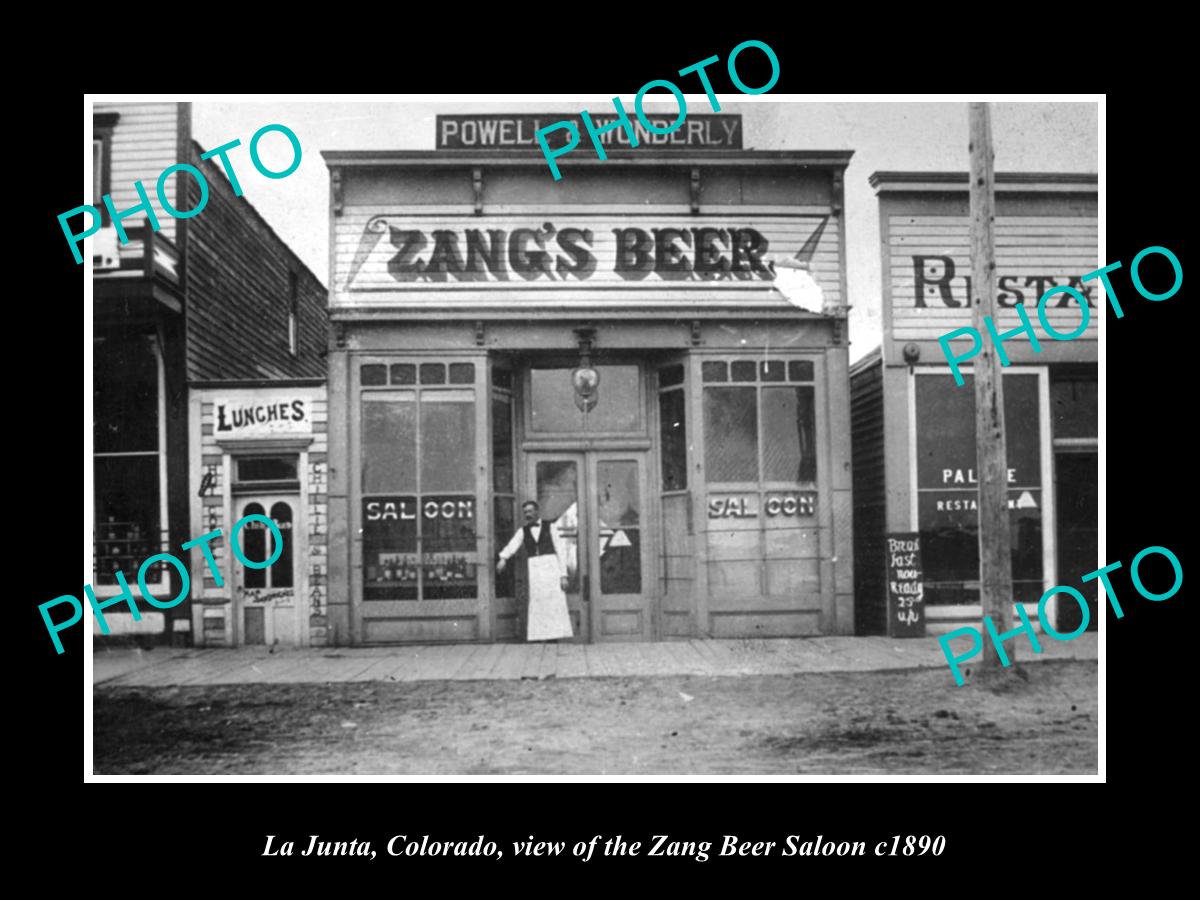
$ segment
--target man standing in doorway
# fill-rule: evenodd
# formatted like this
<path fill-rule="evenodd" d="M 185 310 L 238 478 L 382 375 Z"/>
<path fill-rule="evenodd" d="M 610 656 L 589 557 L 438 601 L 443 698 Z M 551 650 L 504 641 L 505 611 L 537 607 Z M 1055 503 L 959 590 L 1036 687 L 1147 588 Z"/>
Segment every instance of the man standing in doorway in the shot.
<path fill-rule="evenodd" d="M 568 612 L 565 593 L 568 583 L 566 557 L 552 522 L 540 519 L 540 508 L 537 502 L 530 500 L 522 505 L 525 526 L 516 532 L 500 554 L 497 571 L 503 573 L 509 559 L 524 548 L 528 564 L 528 594 L 527 641 L 551 640 L 573 637 L 573 631 Z"/>

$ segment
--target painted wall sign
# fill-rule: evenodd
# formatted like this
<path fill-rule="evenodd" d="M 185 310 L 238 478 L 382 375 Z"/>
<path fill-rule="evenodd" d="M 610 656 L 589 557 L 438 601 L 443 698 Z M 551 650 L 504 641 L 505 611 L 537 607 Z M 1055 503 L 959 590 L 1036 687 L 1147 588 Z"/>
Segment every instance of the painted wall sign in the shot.
<path fill-rule="evenodd" d="M 514 114 L 437 115 L 436 120 L 436 150 L 527 149 L 542 152 L 534 137 L 537 130 L 566 120 L 576 126 L 577 134 L 587 135 L 579 113 L 542 113 L 536 115 Z M 638 141 L 638 150 L 670 150 L 674 149 L 735 150 L 742 149 L 742 116 L 733 114 L 689 114 L 681 128 L 668 134 L 654 134 L 639 121 L 633 123 Z M 606 149 L 630 148 L 629 136 L 623 128 L 616 128 L 600 134 L 599 140 Z M 647 119 L 656 129 L 670 128 L 678 113 L 662 114 L 645 113 Z M 567 143 L 568 131 L 564 128 L 546 133 L 546 139 L 551 149 L 559 149 Z M 592 114 L 593 122 L 598 130 L 617 120 L 616 115 Z"/>
<path fill-rule="evenodd" d="M 813 516 L 815 511 L 816 492 L 767 492 L 761 503 L 758 493 L 728 494 L 710 494 L 708 498 L 708 519 L 734 518 L 757 518 L 763 511 L 768 518 Z"/>
<path fill-rule="evenodd" d="M 226 396 L 214 398 L 213 415 L 214 434 L 218 437 L 247 437 L 292 434 L 308 434 L 312 432 L 311 401 L 307 396 L 283 395 L 232 397 Z"/>
<path fill-rule="evenodd" d="M 887 533 L 886 538 L 886 566 L 888 634 L 892 637 L 923 637 L 925 632 L 923 569 L 921 559 L 920 537 L 919 533 Z"/>
<path fill-rule="evenodd" d="M 334 304 L 348 301 L 340 294 L 376 291 L 413 291 L 429 297 L 431 302 L 444 302 L 445 294 L 429 294 L 429 286 L 436 285 L 440 291 L 551 290 L 559 297 L 569 288 L 697 289 L 711 292 L 714 287 L 770 287 L 775 278 L 775 263 L 801 263 L 834 301 L 838 298 L 840 283 L 837 228 L 828 215 L 776 216 L 753 222 L 745 214 L 679 218 L 643 215 L 612 216 L 607 218 L 563 213 L 552 218 L 523 216 L 418 216 L 411 213 L 347 209 L 336 225 Z M 372 298 L 355 295 L 356 304 Z"/>
<path fill-rule="evenodd" d="M 887 262 L 893 338 L 897 341 L 936 340 L 952 328 L 971 326 L 969 220 L 966 215 L 894 214 L 887 216 Z M 1084 282 L 1082 276 L 1099 268 L 1099 247 L 1096 214 L 1033 216 L 999 216 L 996 220 L 996 270 L 997 326 L 1007 330 L 1021 324 L 1013 308 L 1022 304 L 1036 320 L 1034 311 L 1042 295 L 1055 286 L 1069 286 L 1079 291 L 1093 308 L 1099 299 L 1095 280 Z M 1056 330 L 1067 334 L 1079 327 L 1081 316 L 1077 301 L 1063 292 L 1047 303 L 1046 318 Z M 1098 316 L 1092 316 L 1082 339 L 1096 340 Z"/>

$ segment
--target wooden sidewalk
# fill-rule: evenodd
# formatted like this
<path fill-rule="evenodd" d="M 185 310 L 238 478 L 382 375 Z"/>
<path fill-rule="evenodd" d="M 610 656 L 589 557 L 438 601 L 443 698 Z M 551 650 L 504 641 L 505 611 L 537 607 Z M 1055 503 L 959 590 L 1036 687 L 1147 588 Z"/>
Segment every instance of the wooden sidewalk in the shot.
<path fill-rule="evenodd" d="M 264 646 L 230 649 L 97 649 L 93 658 L 93 684 L 105 686 L 184 686 L 247 683 L 298 683 L 454 681 L 694 675 L 735 676 L 935 668 L 949 669 L 936 638 L 900 640 L 883 637 L 816 637 L 791 639 L 684 640 L 648 643 L 608 643 L 587 645 L 570 643 L 413 645 L 363 648 L 310 648 L 270 652 Z M 1017 643 L 1018 664 L 1060 659 L 1097 659 L 1097 635 L 1092 631 L 1069 643 L 1042 639 L 1043 653 L 1034 655 L 1027 641 Z"/>

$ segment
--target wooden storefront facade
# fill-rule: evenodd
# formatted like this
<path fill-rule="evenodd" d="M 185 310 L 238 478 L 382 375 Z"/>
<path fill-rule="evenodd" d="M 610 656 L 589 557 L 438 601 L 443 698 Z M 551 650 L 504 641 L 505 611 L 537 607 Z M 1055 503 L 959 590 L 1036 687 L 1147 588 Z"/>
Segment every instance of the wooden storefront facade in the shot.
<path fill-rule="evenodd" d="M 146 571 L 147 588 L 156 598 L 184 597 L 177 605 L 162 611 L 140 601 L 140 620 L 122 602 L 105 609 L 106 636 L 93 616 L 93 635 L 114 639 L 216 646 L 253 642 L 295 644 L 322 640 L 324 453 L 325 354 L 328 341 L 325 287 L 231 184 L 221 167 L 193 140 L 191 103 L 95 103 L 93 114 L 94 207 L 107 194 L 118 214 L 140 204 L 136 182 L 146 191 L 151 210 L 140 209 L 122 220 L 129 240 L 122 244 L 107 211 L 93 239 L 93 359 L 94 591 L 100 599 L 120 596 L 119 571 L 137 592 L 141 561 L 165 552 L 187 561 L 188 584 L 170 563 L 152 564 Z M 270 499 L 296 533 L 317 534 L 306 553 L 294 556 L 298 589 L 293 615 L 273 612 L 288 605 L 277 589 L 267 602 L 232 562 L 226 539 L 232 525 L 255 499 Z M 304 407 L 303 429 L 239 427 L 222 431 L 217 408 L 257 409 L 282 395 Z M 183 550 L 181 545 L 218 528 L 223 534 L 210 545 L 223 576 L 218 583 L 200 549 Z M 156 190 L 160 172 L 182 161 L 203 174 L 205 189 L 188 171 L 177 171 Z M 203 211 L 178 220 L 163 207 L 163 199 L 170 209 Z M 252 590 L 239 600 L 239 586 Z"/>
<path fill-rule="evenodd" d="M 842 176 L 850 153 L 662 150 L 617 152 L 563 164 L 564 180 L 553 182 L 540 156 L 526 151 L 326 152 L 331 175 L 328 623 L 331 644 L 520 640 L 524 632 L 524 567 L 496 574 L 496 556 L 519 525 L 521 501 L 533 498 L 567 544 L 570 610 L 576 641 L 649 640 L 689 636 L 778 636 L 853 632 L 849 415 Z M 775 261 L 802 265 L 823 291 L 824 306 L 810 311 L 789 303 L 775 286 Z"/>
<path fill-rule="evenodd" d="M 933 634 L 979 622 L 974 403 L 970 364 L 963 364 L 965 384 L 957 386 L 937 338 L 971 324 L 968 195 L 966 173 L 880 172 L 870 178 L 879 195 L 882 256 L 883 346 L 851 367 L 854 445 L 855 529 L 858 634 L 887 633 L 885 534 L 918 534 L 923 565 L 925 630 Z M 1022 326 L 1015 307 L 1023 305 L 1039 336 L 1040 352 L 1035 352 L 1027 334 L 1003 342 L 1012 364 L 1003 370 L 1015 601 L 1023 604 L 1035 622 L 1038 599 L 1053 584 L 1073 585 L 1094 598 L 1094 589 L 1079 579 L 1096 566 L 1098 467 L 1098 323 L 1105 310 L 1097 281 L 1081 278 L 1099 267 L 1096 175 L 999 173 L 996 185 L 997 330 L 1003 334 Z M 1074 340 L 1054 340 L 1043 331 L 1037 312 L 1039 298 L 1057 284 L 1079 290 L 1088 300 L 1088 327 Z M 1061 335 L 1071 334 L 1080 326 L 1083 313 L 1073 297 L 1059 293 L 1046 306 L 1046 321 Z M 1049 612 L 1062 632 L 1073 631 L 1082 614 L 1074 604 Z M 965 353 L 970 341 L 961 339 L 955 352 Z"/>

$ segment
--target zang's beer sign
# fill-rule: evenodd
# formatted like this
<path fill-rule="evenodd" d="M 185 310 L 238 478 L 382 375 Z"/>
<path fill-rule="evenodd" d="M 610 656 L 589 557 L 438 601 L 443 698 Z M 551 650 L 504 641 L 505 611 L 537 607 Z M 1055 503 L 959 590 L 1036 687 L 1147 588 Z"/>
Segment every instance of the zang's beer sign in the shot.
<path fill-rule="evenodd" d="M 699 287 L 714 282 L 765 284 L 775 280 L 774 262 L 786 259 L 826 271 L 833 282 L 837 269 L 836 228 L 827 228 L 828 216 L 777 216 L 751 223 L 742 216 L 723 215 L 679 219 L 633 215 L 602 220 L 567 213 L 555 220 L 520 217 L 420 217 L 401 213 L 367 215 L 338 233 L 335 264 L 340 291 L 425 289 L 429 284 L 449 288 L 560 288 L 564 286 Z"/>

